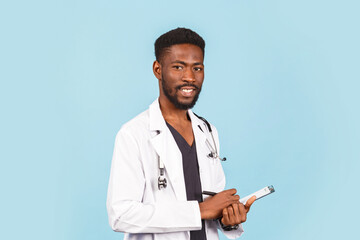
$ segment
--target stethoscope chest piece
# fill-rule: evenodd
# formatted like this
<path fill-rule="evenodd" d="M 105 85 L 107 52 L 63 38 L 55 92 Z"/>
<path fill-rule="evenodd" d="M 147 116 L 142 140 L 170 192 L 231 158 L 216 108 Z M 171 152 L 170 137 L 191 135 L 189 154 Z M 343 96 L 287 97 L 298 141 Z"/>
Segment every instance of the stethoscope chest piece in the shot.
<path fill-rule="evenodd" d="M 167 187 L 167 181 L 164 175 L 165 175 L 165 170 L 164 163 L 160 160 L 160 156 L 158 156 L 159 171 L 158 184 L 158 189 L 160 190 Z"/>
<path fill-rule="evenodd" d="M 226 161 L 226 157 L 222 158 L 216 153 L 218 152 L 214 152 L 212 151 L 207 155 L 209 158 L 218 159 L 221 161 Z"/>
<path fill-rule="evenodd" d="M 158 181 L 158 189 L 160 190 L 167 187 L 167 182 L 165 177 L 163 176 L 159 176 Z"/>

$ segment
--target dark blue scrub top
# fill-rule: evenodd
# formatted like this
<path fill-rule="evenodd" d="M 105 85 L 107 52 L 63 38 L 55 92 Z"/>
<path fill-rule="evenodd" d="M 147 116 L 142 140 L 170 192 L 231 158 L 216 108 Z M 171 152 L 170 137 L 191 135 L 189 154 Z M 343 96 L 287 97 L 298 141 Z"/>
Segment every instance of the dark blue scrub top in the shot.
<path fill-rule="evenodd" d="M 171 124 L 166 123 L 174 138 L 182 154 L 183 170 L 186 190 L 187 200 L 195 200 L 199 202 L 203 202 L 202 195 L 202 191 L 199 170 L 196 148 L 195 139 L 194 140 L 192 146 L 190 146 L 177 130 L 170 125 Z M 205 229 L 204 220 L 202 220 L 202 229 L 195 231 L 190 231 L 190 240 L 206 240 L 206 234 Z"/>

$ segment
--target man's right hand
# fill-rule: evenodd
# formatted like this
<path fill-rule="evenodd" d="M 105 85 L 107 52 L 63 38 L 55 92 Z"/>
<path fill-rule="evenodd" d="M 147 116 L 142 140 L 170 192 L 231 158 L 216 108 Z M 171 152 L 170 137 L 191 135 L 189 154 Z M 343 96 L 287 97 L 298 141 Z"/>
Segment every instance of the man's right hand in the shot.
<path fill-rule="evenodd" d="M 238 203 L 240 198 L 236 193 L 236 189 L 229 189 L 218 193 L 212 197 L 209 197 L 199 204 L 201 215 L 201 219 L 214 219 L 219 218 L 222 214 L 223 209 L 233 204 Z"/>

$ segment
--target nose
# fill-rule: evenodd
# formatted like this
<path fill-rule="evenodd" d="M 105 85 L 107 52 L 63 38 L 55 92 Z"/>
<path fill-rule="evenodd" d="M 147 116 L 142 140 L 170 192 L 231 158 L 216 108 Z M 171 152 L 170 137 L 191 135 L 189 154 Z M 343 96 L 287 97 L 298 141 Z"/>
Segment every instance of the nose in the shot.
<path fill-rule="evenodd" d="M 186 68 L 183 75 L 182 80 L 188 82 L 194 82 L 195 80 L 195 76 L 193 70 L 190 68 Z"/>

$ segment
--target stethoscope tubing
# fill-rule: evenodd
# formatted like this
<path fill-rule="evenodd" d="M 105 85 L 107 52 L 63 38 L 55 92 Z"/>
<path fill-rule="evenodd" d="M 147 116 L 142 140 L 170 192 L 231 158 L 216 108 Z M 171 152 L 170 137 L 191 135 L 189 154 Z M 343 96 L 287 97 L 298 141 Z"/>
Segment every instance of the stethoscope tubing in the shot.
<path fill-rule="evenodd" d="M 215 140 L 213 135 L 211 126 L 210 124 L 205 118 L 201 117 L 194 113 L 194 115 L 200 119 L 205 123 L 210 134 L 214 145 L 214 148 L 212 145 L 209 141 L 207 137 L 206 139 L 206 143 L 208 148 L 209 148 L 210 152 L 207 156 L 214 159 L 218 159 L 221 161 L 225 161 L 226 159 L 225 157 L 223 158 L 220 157 L 217 149 Z M 164 175 L 165 169 L 165 167 L 163 161 L 161 160 L 159 154 L 158 156 L 159 175 L 158 182 L 158 186 L 159 190 L 160 190 L 167 187 L 167 181 Z M 199 124 L 200 129 L 202 130 L 200 126 Z"/>

